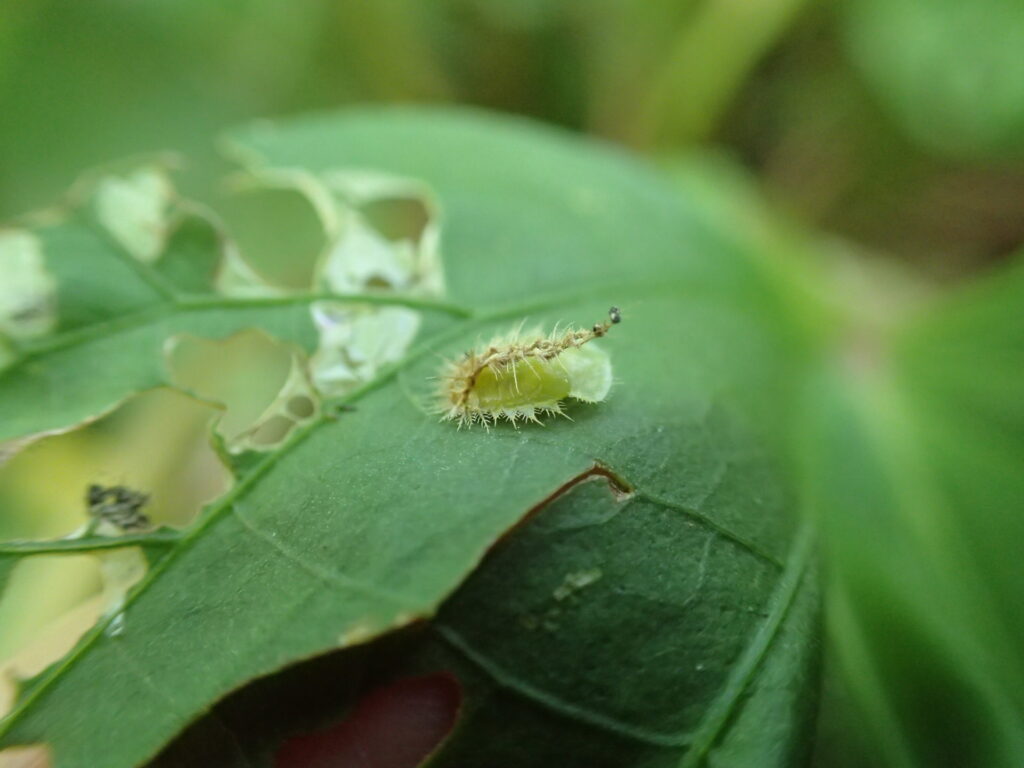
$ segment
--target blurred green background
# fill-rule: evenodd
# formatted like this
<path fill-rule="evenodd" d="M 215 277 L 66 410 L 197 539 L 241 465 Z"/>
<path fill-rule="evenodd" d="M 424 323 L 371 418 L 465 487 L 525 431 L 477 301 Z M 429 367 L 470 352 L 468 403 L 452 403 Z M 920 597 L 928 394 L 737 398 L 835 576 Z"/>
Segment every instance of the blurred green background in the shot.
<path fill-rule="evenodd" d="M 526 116 L 621 144 L 670 171 L 695 152 L 726 156 L 745 168 L 777 212 L 831 239 L 860 263 L 906 274 L 893 284 L 896 304 L 916 295 L 908 286 L 963 282 L 1008 261 L 1024 242 L 1024 3 L 1020 0 L 552 0 L 88 0 L 0 0 L 0 221 L 57 200 L 75 176 L 92 166 L 136 153 L 173 149 L 190 158 L 181 179 L 185 193 L 212 200 L 225 163 L 213 138 L 221 129 L 255 118 L 273 118 L 353 104 L 422 102 L 467 104 Z M 180 456 L 201 454 L 212 411 L 200 403 L 164 392 L 144 396 L 128 412 L 20 455 L 0 477 L 0 495 L 38 514 L 0 522 L 1 537 L 61 535 L 78 523 L 75 515 L 56 515 L 45 510 L 77 509 L 79 489 L 117 451 L 125 471 L 110 482 L 131 480 L 135 461 L 147 487 L 193 489 L 176 510 L 156 511 L 160 520 L 184 521 L 226 482 L 212 454 L 182 468 Z M 24 589 L 0 607 L 0 623 L 18 618 L 18 631 L 0 635 L 0 659 L 18 650 L 30 633 L 50 624 L 97 587 L 98 576 L 72 557 L 57 567 L 39 560 L 39 574 L 21 574 Z M 842 683 L 828 675 L 818 765 L 874 765 L 880 762 Z M 152 462 L 141 436 L 173 429 L 180 453 Z M 59 483 L 40 482 L 39 467 L 61 466 Z"/>
<path fill-rule="evenodd" d="M 1024 7 L 1018 0 L 852 0 L 843 3 L 802 0 L 409 0 L 301 0 L 174 0 L 3 0 L 0 13 L 0 219 L 50 202 L 82 168 L 137 152 L 174 148 L 193 157 L 192 192 L 200 194 L 218 166 L 212 135 L 241 121 L 370 102 L 456 102 L 527 115 L 627 145 L 657 158 L 708 145 L 727 150 L 756 174 L 771 197 L 795 216 L 912 263 L 930 275 L 950 279 L 1004 256 L 1024 238 Z"/>

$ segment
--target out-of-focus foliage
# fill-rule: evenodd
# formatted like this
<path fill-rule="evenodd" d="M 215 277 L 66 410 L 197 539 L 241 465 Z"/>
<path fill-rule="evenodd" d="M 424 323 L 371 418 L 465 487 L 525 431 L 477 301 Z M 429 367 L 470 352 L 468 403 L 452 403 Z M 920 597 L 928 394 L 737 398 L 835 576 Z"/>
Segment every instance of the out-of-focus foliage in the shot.
<path fill-rule="evenodd" d="M 877 302 L 869 314 L 873 322 L 898 322 L 880 335 L 861 323 L 849 329 L 841 354 L 827 361 L 808 385 L 805 455 L 808 481 L 806 501 L 823 525 L 825 561 L 831 574 L 827 606 L 838 658 L 850 685 L 873 722 L 873 737 L 892 766 L 960 765 L 1015 766 L 1024 761 L 1024 655 L 1024 627 L 1018 612 L 1010 608 L 1024 588 L 1018 545 L 1022 532 L 1021 501 L 1024 497 L 1024 414 L 1020 373 L 1024 368 L 1024 265 L 1017 263 L 906 319 L 906 308 L 885 303 L 907 301 L 903 288 L 887 294 L 876 280 L 870 283 L 874 297 L 858 296 L 859 302 Z"/>
<path fill-rule="evenodd" d="M 940 276 L 958 275 L 1004 255 L 1024 237 L 1024 173 L 1021 166 L 1020 6 L 1015 0 L 985 0 L 976 3 L 861 0 L 809 4 L 803 0 L 564 0 L 549 3 L 446 0 L 425 4 L 407 0 L 308 0 L 299 11 L 272 0 L 157 3 L 109 0 L 73 4 L 63 0 L 3 0 L 0 27 L 0 215 L 19 213 L 52 200 L 81 169 L 135 152 L 174 148 L 192 157 L 184 187 L 207 200 L 221 165 L 210 136 L 237 121 L 369 101 L 456 101 L 528 115 L 660 153 L 723 141 L 755 168 L 773 194 L 808 220 L 901 256 Z"/>
<path fill-rule="evenodd" d="M 1016 0 L 847 0 L 846 29 L 851 56 L 872 87 L 909 136 L 927 148 L 954 156 L 997 159 L 1010 155 L 1024 160 L 1024 25 L 1024 5 Z"/>

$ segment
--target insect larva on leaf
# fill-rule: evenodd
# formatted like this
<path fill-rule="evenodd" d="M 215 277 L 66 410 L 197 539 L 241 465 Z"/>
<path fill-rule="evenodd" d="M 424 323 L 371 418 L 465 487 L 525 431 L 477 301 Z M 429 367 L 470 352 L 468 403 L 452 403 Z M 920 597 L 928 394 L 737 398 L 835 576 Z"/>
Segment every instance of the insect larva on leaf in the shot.
<path fill-rule="evenodd" d="M 610 390 L 612 379 L 610 359 L 604 351 L 594 346 L 583 346 L 607 333 L 611 326 L 622 321 L 619 308 L 611 307 L 607 320 L 588 329 L 557 330 L 546 336 L 537 332 L 522 334 L 519 329 L 504 337 L 498 337 L 482 348 L 467 352 L 461 359 L 447 363 L 441 375 L 437 409 L 443 420 L 455 420 L 460 427 L 481 423 L 487 427 L 501 419 L 506 419 L 515 425 L 519 420 L 539 422 L 539 416 L 547 414 L 564 415 L 561 402 L 568 397 L 591 403 L 603 401 Z"/>

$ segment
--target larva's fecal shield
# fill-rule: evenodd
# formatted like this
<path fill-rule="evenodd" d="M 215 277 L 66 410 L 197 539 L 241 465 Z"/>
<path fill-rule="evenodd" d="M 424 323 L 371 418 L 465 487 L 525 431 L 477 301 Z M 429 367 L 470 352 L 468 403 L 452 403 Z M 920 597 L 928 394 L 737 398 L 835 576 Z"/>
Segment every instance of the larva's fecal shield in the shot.
<path fill-rule="evenodd" d="M 586 344 L 606 334 L 611 326 L 621 321 L 619 309 L 612 307 L 608 320 L 585 330 L 568 329 L 545 336 L 536 332 L 523 334 L 517 330 L 508 336 L 497 338 L 484 347 L 467 353 L 462 359 L 448 363 L 442 374 L 438 408 L 444 420 L 456 420 L 460 427 L 481 423 L 487 426 L 504 418 L 515 424 L 520 420 L 539 422 L 539 416 L 547 414 L 563 415 L 561 402 L 570 397 L 591 403 L 603 401 L 610 390 L 612 379 L 610 359 L 603 350 Z"/>

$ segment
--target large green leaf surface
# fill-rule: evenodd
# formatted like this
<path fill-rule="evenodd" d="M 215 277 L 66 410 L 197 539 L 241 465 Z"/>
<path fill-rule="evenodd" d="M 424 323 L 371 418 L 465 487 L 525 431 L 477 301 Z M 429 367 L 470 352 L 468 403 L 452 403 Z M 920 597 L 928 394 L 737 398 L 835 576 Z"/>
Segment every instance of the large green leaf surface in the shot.
<path fill-rule="evenodd" d="M 560 765 L 593 768 L 620 766 L 734 765 L 783 766 L 800 764 L 811 744 L 802 734 L 815 716 L 816 642 L 819 608 L 815 574 L 806 560 L 813 555 L 806 533 L 781 580 L 774 565 L 671 509 L 614 491 L 604 475 L 596 474 L 571 487 L 496 544 L 477 570 L 443 606 L 434 622 L 388 640 L 333 654 L 264 679 L 225 699 L 163 752 L 153 765 L 167 768 L 214 760 L 226 768 L 268 765 L 284 737 L 343 719 L 361 694 L 395 678 L 440 672 L 455 673 L 465 693 L 457 727 L 432 756 L 429 765 Z M 750 586 L 743 593 L 734 587 L 741 579 Z"/>
<path fill-rule="evenodd" d="M 347 399 L 350 409 L 314 421 L 246 472 L 226 497 L 212 504 L 129 595 L 114 633 L 105 618 L 68 656 L 27 685 L 3 728 L 3 744 L 47 742 L 60 766 L 129 766 L 141 763 L 227 691 L 298 660 L 357 643 L 433 614 L 505 532 L 567 484 L 601 467 L 631 499 L 623 503 L 592 482 L 574 488 L 535 518 L 536 525 L 492 559 L 472 588 L 446 607 L 437 641 L 464 666 L 474 702 L 465 732 L 486 733 L 500 714 L 484 689 L 498 685 L 529 725 L 550 702 L 592 738 L 625 761 L 650 748 L 647 765 L 743 765 L 768 749 L 779 766 L 800 750 L 813 683 L 815 597 L 808 532 L 797 534 L 793 480 L 781 460 L 794 374 L 805 362 L 804 307 L 795 307 L 789 276 L 690 197 L 615 152 L 520 124 L 476 115 L 389 112 L 318 118 L 280 126 L 264 124 L 231 137 L 243 162 L 313 169 L 371 168 L 423 179 L 435 189 L 444 212 L 443 257 L 449 290 L 444 304 L 412 302 L 429 315 L 418 348 Z M 109 243 L 64 223 L 48 250 L 81 233 L 81 253 L 96 253 L 87 294 L 63 306 L 62 328 L 0 373 L 0 429 L 4 438 L 71 425 L 165 379 L 161 351 L 167 336 L 183 331 L 217 338 L 252 325 L 311 349 L 315 339 L 303 297 L 240 300 L 183 293 L 180 282 L 129 262 Z M 571 406 L 570 417 L 538 427 L 458 430 L 426 412 L 438 362 L 524 320 L 543 326 L 599 321 L 614 303 L 627 318 L 600 343 L 612 355 L 616 384 L 606 403 Z M 563 619 L 566 637 L 535 644 L 522 632 L 496 636 L 474 622 L 478 605 L 491 601 L 495 621 L 557 587 L 566 574 L 597 568 L 603 577 L 584 589 Z M 532 549 L 542 558 L 535 575 L 506 597 L 494 591 L 529 564 Z M 572 530 L 592 526 L 594 565 L 573 543 Z M 122 278 L 116 301 L 101 302 L 108 263 Z M 579 655 L 554 676 L 545 671 L 545 658 Z M 601 638 L 609 647 L 573 650 L 581 635 Z M 603 684 L 588 675 L 587 663 L 611 676 Z M 638 620 L 650 642 L 636 644 Z"/>
<path fill-rule="evenodd" d="M 793 736 L 814 719 L 816 665 L 817 583 L 807 565 L 812 555 L 808 530 L 801 533 L 782 578 L 775 567 L 649 499 L 615 499 L 606 489 L 591 481 L 575 488 L 498 546 L 478 572 L 443 607 L 433 627 L 435 639 L 422 654 L 432 669 L 454 669 L 470 691 L 460 725 L 430 765 L 503 764 L 556 764 L 570 766 L 786 766 L 799 764 L 810 743 Z M 740 582 L 749 585 L 742 594 L 734 588 Z"/>

